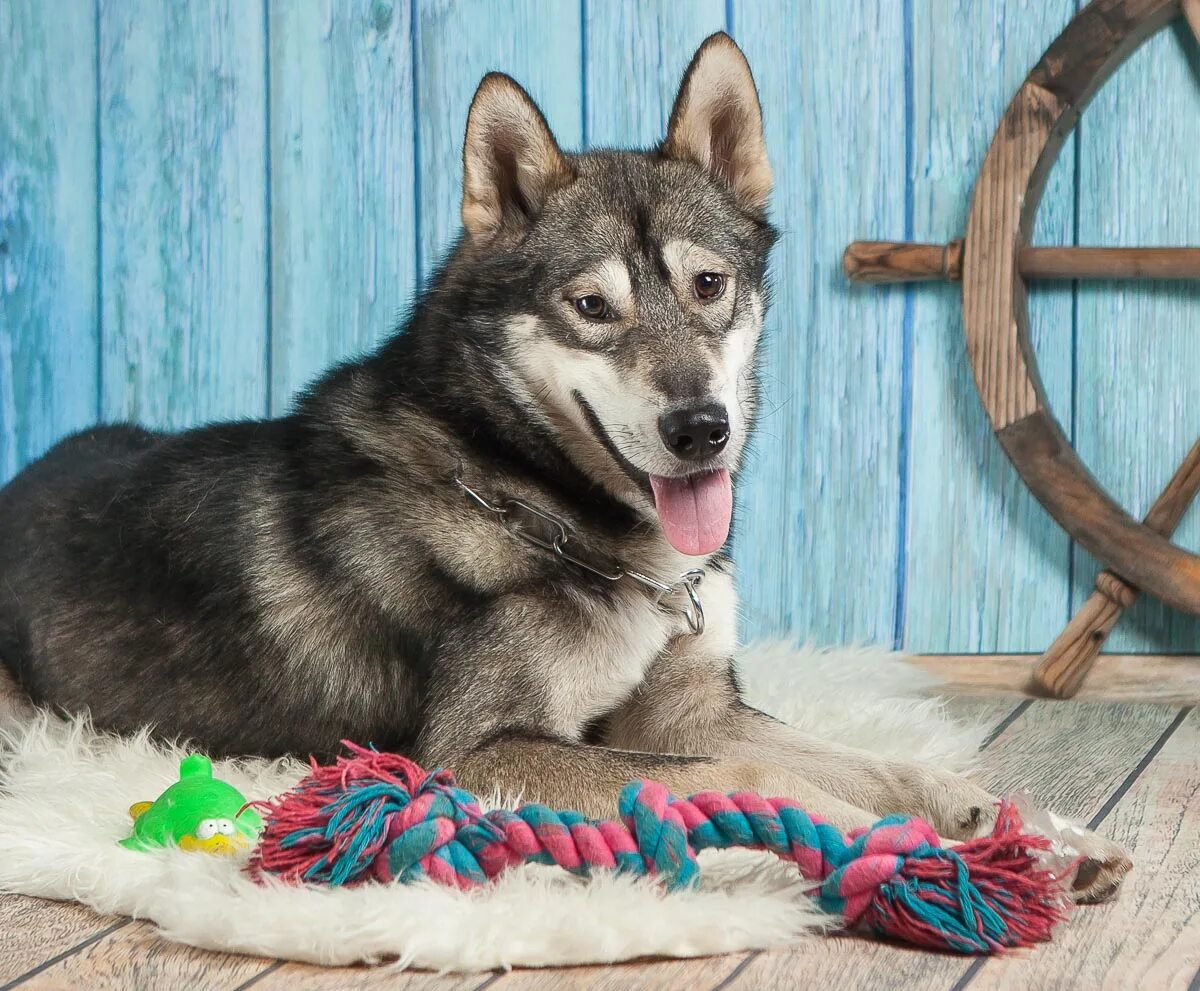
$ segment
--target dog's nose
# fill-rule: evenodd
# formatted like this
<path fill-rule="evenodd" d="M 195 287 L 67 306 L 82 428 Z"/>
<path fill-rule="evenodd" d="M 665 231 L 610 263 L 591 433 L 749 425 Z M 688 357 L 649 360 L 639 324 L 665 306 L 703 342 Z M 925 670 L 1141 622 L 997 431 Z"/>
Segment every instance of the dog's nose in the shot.
<path fill-rule="evenodd" d="M 730 433 L 728 415 L 724 406 L 716 403 L 692 409 L 677 410 L 663 415 L 659 418 L 660 435 L 668 449 L 681 460 L 701 460 L 715 456 L 726 446 Z"/>

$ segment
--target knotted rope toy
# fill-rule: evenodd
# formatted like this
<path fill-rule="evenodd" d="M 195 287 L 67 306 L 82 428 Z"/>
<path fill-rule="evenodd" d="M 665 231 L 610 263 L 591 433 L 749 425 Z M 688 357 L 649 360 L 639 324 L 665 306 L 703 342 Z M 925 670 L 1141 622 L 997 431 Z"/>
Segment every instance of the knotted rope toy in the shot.
<path fill-rule="evenodd" d="M 824 910 L 842 915 L 847 928 L 862 926 L 877 934 L 920 946 L 966 953 L 987 953 L 1048 940 L 1053 926 L 1064 918 L 1068 906 L 1059 880 L 1037 857 L 1051 845 L 1045 838 L 1023 833 L 1019 814 L 1011 804 L 1002 803 L 992 835 L 944 849 L 932 827 L 920 819 L 892 815 L 849 838 L 791 802 L 750 793 L 699 792 L 687 798 L 674 798 L 660 782 L 635 780 L 619 796 L 620 821 L 593 821 L 578 813 L 534 804 L 483 813 L 475 797 L 458 786 L 448 770 L 427 771 L 403 756 L 378 752 L 346 743 L 352 754 L 329 766 L 317 766 L 290 793 L 258 805 L 267 823 L 248 867 L 253 877 L 277 876 L 287 881 L 347 885 L 370 880 L 409 882 L 424 878 L 465 889 L 484 885 L 508 869 L 524 863 L 555 865 L 580 876 L 599 870 L 658 877 L 669 891 L 689 887 L 699 882 L 698 850 L 740 847 L 768 851 L 797 865 Z"/>

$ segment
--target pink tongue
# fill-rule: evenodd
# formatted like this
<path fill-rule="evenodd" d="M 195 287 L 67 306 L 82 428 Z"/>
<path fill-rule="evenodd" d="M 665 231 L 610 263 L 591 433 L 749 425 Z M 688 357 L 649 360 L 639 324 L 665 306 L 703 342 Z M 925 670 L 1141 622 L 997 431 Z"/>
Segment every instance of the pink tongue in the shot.
<path fill-rule="evenodd" d="M 681 553 L 696 556 L 712 553 L 723 545 L 729 533 L 732 511 L 732 487 L 728 470 L 721 469 L 685 478 L 673 478 L 651 475 L 650 480 L 657 510 L 663 530 L 670 544 Z"/>

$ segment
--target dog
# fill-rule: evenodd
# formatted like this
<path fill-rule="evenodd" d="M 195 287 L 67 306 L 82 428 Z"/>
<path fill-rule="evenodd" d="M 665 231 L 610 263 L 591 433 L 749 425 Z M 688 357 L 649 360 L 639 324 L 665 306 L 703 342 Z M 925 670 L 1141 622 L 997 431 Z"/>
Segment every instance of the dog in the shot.
<path fill-rule="evenodd" d="M 563 152 L 535 103 L 513 79 L 495 72 L 483 78 L 469 110 L 463 153 L 462 234 L 398 333 L 373 353 L 325 374 L 282 419 L 218 424 L 171 435 L 128 425 L 100 426 L 63 441 L 0 492 L 0 655 L 35 703 L 90 714 L 100 728 L 129 732 L 148 724 L 219 754 L 334 754 L 343 738 L 372 743 L 454 771 L 473 790 L 503 789 L 596 816 L 611 814 L 618 790 L 630 778 L 658 778 L 676 792 L 745 789 L 787 795 L 843 830 L 863 827 L 892 812 L 922 816 L 951 841 L 989 830 L 998 800 L 964 777 L 817 741 L 742 703 L 734 663 L 736 602 L 728 542 L 735 480 L 755 421 L 757 349 L 769 299 L 768 258 L 777 235 L 766 214 L 772 182 L 757 91 L 745 56 L 725 33 L 703 43 L 684 75 L 663 143 L 650 151 Z M 1074 895 L 1092 901 L 1114 891 L 1130 862 L 1110 841 L 1085 833 Z"/>

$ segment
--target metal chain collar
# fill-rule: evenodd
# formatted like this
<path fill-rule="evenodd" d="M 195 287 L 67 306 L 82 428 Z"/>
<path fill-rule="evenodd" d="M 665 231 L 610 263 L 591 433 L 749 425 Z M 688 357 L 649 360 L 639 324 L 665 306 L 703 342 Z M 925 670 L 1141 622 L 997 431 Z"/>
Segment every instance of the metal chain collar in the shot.
<path fill-rule="evenodd" d="M 656 602 L 663 611 L 678 613 L 684 617 L 692 634 L 699 635 L 704 631 L 705 619 L 698 588 L 704 576 L 703 569 L 690 569 L 673 582 L 665 583 L 640 572 L 628 569 L 614 561 L 608 569 L 588 562 L 567 548 L 570 530 L 566 521 L 523 500 L 507 497 L 498 502 L 491 501 L 469 486 L 456 474 L 453 478 L 454 485 L 481 509 L 495 516 L 508 532 L 539 548 L 551 552 L 558 558 L 608 582 L 617 582 L 628 579 L 656 593 Z M 549 533 L 545 537 L 522 523 L 522 519 L 538 521 Z M 668 598 L 682 595 L 682 602 L 668 602 Z"/>

